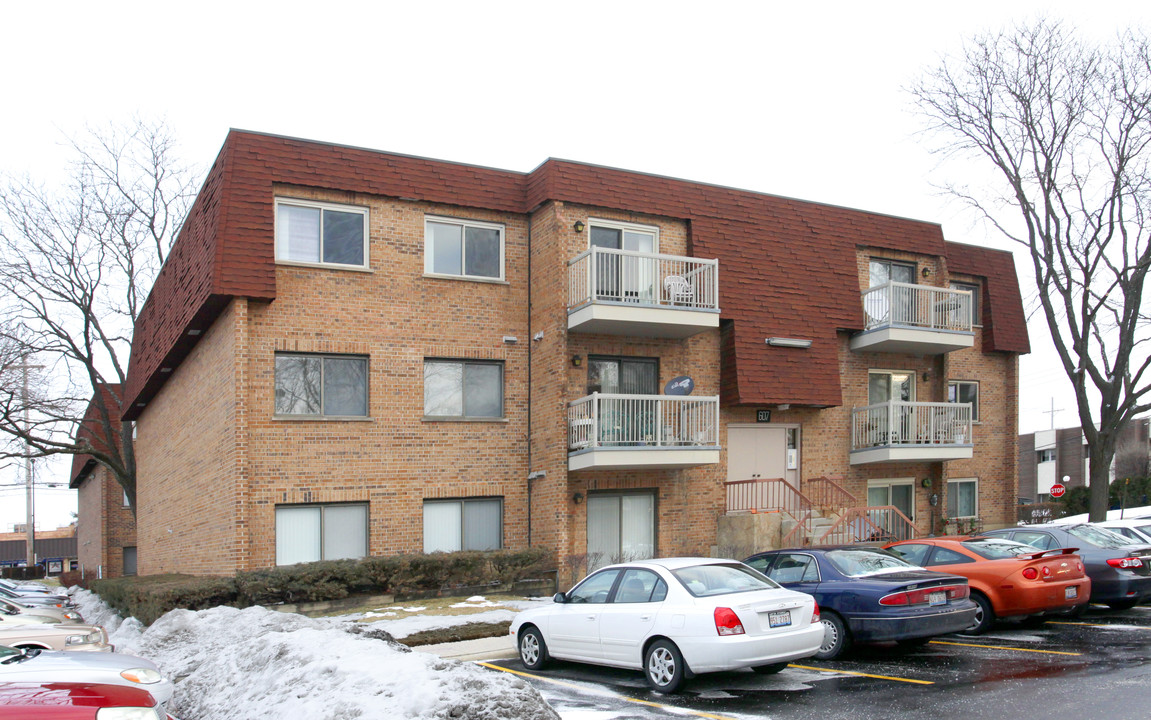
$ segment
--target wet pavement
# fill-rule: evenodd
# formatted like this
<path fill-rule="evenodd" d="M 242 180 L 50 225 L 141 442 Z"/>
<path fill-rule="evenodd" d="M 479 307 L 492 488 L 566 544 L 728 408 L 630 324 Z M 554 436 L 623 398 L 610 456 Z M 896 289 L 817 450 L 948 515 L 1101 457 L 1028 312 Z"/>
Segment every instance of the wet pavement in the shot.
<path fill-rule="evenodd" d="M 493 661 L 491 666 L 519 673 L 542 693 L 565 720 L 606 720 L 610 718 L 690 717 L 787 720 L 813 718 L 1016 718 L 1030 720 L 1151 719 L 1151 606 L 1119 612 L 1093 606 L 1078 619 L 1054 618 L 1034 628 L 1002 621 L 990 632 L 979 636 L 954 635 L 941 637 L 922 647 L 907 650 L 893 645 L 861 646 L 838 661 L 799 661 L 776 676 L 762 676 L 746 671 L 702 675 L 690 681 L 679 695 L 663 696 L 650 692 L 639 672 L 554 661 L 544 672 L 525 674 L 517 659 Z"/>

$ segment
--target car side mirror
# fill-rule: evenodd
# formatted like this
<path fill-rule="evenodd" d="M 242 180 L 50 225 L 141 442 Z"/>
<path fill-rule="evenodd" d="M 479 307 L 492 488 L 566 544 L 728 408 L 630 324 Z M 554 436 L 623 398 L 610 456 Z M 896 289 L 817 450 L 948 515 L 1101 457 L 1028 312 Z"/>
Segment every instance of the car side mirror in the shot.
<path fill-rule="evenodd" d="M 568 602 L 565 594 L 561 592 L 557 592 L 553 597 L 553 602 L 562 604 Z"/>

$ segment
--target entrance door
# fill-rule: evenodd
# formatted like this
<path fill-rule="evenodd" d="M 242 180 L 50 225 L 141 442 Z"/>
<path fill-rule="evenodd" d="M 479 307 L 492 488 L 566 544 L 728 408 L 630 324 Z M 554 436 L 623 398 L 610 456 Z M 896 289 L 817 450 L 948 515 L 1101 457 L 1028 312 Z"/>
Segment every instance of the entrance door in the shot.
<path fill-rule="evenodd" d="M 651 558 L 655 556 L 655 495 L 650 492 L 637 493 L 601 493 L 589 494 L 587 501 L 587 537 L 588 571 L 610 564 Z"/>
<path fill-rule="evenodd" d="M 890 505 L 895 507 L 909 519 L 914 521 L 914 479 L 905 480 L 891 480 L 869 481 L 868 490 L 868 505 L 873 507 Z"/>
<path fill-rule="evenodd" d="M 783 478 L 798 489 L 800 480 L 799 461 L 799 429 L 776 426 L 748 427 L 728 426 L 728 481 Z"/>

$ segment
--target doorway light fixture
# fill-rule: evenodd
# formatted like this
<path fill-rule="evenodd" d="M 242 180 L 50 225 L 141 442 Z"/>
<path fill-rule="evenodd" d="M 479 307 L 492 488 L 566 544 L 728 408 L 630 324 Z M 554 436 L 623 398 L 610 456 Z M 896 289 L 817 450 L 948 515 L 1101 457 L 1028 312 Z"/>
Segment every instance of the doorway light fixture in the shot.
<path fill-rule="evenodd" d="M 573 228 L 576 233 L 582 233 L 585 228 L 585 224 L 582 220 L 578 220 L 574 223 Z"/>
<path fill-rule="evenodd" d="M 812 340 L 808 339 L 779 337 L 769 337 L 765 339 L 767 345 L 775 347 L 808 348 L 812 345 Z"/>

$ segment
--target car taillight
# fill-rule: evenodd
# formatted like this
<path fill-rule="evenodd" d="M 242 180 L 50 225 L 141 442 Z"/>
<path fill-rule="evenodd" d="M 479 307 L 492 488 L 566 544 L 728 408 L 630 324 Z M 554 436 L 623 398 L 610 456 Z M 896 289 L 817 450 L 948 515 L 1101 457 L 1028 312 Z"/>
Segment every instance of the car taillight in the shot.
<path fill-rule="evenodd" d="M 820 610 L 817 602 L 814 604 L 812 617 L 811 622 L 812 624 L 820 622 Z"/>
<path fill-rule="evenodd" d="M 944 592 L 949 600 L 959 600 L 969 597 L 969 587 L 965 585 L 955 585 L 953 586 L 939 586 L 913 590 L 887 595 L 879 600 L 879 605 L 890 606 L 898 606 L 922 604 L 930 603 L 930 594 Z"/>
<path fill-rule="evenodd" d="M 732 609 L 725 607 L 717 607 L 714 611 L 714 619 L 718 635 L 723 636 L 736 635 L 746 633 L 738 616 Z"/>
<path fill-rule="evenodd" d="M 1077 562 L 1076 567 L 1079 572 L 1083 572 L 1084 568 L 1081 562 Z"/>
<path fill-rule="evenodd" d="M 1044 566 L 1040 569 L 1044 578 L 1049 578 L 1053 575 L 1049 567 Z"/>
<path fill-rule="evenodd" d="M 1123 558 L 1111 558 L 1107 560 L 1109 566 L 1125 569 L 1139 568 L 1143 566 L 1143 563 L 1141 559 L 1136 557 L 1125 557 Z"/>
<path fill-rule="evenodd" d="M 1038 573 L 1036 569 L 1032 567 L 1028 567 L 1023 569 L 1022 573 L 1023 577 L 1029 580 L 1034 580 L 1038 577 Z"/>

